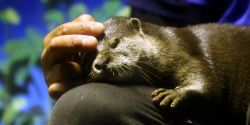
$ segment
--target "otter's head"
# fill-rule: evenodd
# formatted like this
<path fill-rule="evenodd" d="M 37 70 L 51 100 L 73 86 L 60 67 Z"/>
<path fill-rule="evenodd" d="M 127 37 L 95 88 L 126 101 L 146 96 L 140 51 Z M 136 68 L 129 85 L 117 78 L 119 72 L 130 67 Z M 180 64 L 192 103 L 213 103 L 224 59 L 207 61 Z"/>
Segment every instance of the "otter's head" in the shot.
<path fill-rule="evenodd" d="M 104 22 L 105 28 L 106 28 L 104 34 L 98 40 L 99 42 L 97 46 L 97 56 L 93 62 L 91 71 L 90 76 L 90 81 L 112 81 L 110 82 L 119 81 L 119 82 L 126 81 L 137 81 L 139 80 L 138 76 L 143 77 L 149 77 L 145 73 L 142 68 L 138 63 L 143 62 L 143 60 L 147 60 L 150 54 L 147 54 L 148 50 L 146 49 L 150 49 L 152 45 L 147 45 L 144 35 L 141 28 L 141 23 L 138 19 L 134 18 L 122 17 L 114 17 Z"/>

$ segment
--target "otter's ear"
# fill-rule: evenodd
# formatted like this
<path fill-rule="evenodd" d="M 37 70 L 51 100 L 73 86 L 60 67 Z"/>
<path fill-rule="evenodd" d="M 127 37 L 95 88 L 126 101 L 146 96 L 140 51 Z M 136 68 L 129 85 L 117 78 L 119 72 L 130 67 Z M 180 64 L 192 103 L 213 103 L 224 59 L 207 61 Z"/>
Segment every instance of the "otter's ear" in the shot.
<path fill-rule="evenodd" d="M 140 31 L 141 29 L 141 23 L 139 19 L 135 18 L 131 18 L 130 21 L 130 25 L 136 29 L 136 30 Z"/>

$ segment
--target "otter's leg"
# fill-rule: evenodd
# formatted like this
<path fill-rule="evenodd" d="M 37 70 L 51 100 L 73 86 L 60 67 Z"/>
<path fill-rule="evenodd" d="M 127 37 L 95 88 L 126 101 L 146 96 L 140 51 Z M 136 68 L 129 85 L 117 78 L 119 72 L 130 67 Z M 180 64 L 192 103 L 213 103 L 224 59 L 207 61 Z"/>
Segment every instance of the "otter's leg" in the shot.
<path fill-rule="evenodd" d="M 173 89 L 168 89 L 164 88 L 158 89 L 152 93 L 153 98 L 153 102 L 158 105 L 163 109 L 173 111 L 176 115 L 181 114 L 185 116 L 191 117 L 197 121 L 203 121 L 207 122 L 209 119 L 213 119 L 214 121 L 218 121 L 218 125 L 220 120 L 217 116 L 221 116 L 222 110 L 223 92 L 222 85 L 219 83 L 217 78 L 213 72 L 206 63 L 191 58 L 190 60 L 182 63 L 177 66 L 178 67 L 173 79 L 176 80 L 176 87 Z M 216 123 L 211 123 L 214 124 Z"/>
<path fill-rule="evenodd" d="M 98 83 L 91 83 L 82 85 L 71 90 L 64 94 L 57 102 L 53 109 L 52 114 L 50 118 L 49 125 L 134 125 L 154 124 L 163 125 L 167 125 L 166 121 L 163 117 L 161 113 L 152 103 L 150 94 L 155 88 L 143 85 L 117 85 Z"/>

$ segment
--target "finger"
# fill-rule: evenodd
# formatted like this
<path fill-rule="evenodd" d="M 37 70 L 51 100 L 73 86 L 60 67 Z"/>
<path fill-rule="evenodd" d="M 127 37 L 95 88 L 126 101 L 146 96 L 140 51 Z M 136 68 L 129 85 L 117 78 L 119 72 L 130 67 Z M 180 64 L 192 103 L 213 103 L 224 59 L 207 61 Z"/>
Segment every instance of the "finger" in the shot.
<path fill-rule="evenodd" d="M 48 92 L 50 97 L 55 100 L 57 100 L 66 92 L 72 88 L 74 87 L 70 85 L 72 83 L 68 81 L 67 82 L 63 81 L 65 82 L 61 82 L 53 83 L 53 84 L 49 86 Z"/>
<path fill-rule="evenodd" d="M 105 28 L 103 24 L 101 23 L 89 21 L 84 21 L 86 22 L 77 22 L 71 23 L 73 22 L 63 25 L 62 34 L 63 35 L 76 34 L 89 35 L 94 36 L 98 36 L 102 34 L 104 32 Z"/>
<path fill-rule="evenodd" d="M 97 40 L 96 38 L 92 36 L 78 35 L 67 35 L 65 36 L 60 36 L 53 38 L 49 46 L 50 49 L 54 51 L 58 51 L 58 53 L 65 52 L 65 51 L 68 52 L 68 51 L 70 52 L 85 51 L 89 51 L 95 49 L 97 45 Z"/>
<path fill-rule="evenodd" d="M 96 38 L 91 36 L 75 35 L 68 35 L 66 36 L 59 36 L 54 38 L 50 44 L 44 50 L 41 56 L 42 64 L 42 65 L 47 66 L 49 66 L 55 63 L 63 61 L 68 61 L 67 58 L 68 57 L 73 54 L 76 53 L 85 51 L 89 51 L 96 48 L 97 44 L 97 42 Z"/>
<path fill-rule="evenodd" d="M 64 57 L 65 54 L 73 54 L 79 52 L 84 52 L 92 50 L 96 48 L 97 44 L 97 40 L 96 38 L 91 36 L 75 35 L 69 35 L 65 36 L 60 36 L 53 38 L 48 49 L 49 55 L 51 60 L 52 59 L 56 59 L 60 57 Z M 61 61 L 63 60 L 58 60 Z"/>
<path fill-rule="evenodd" d="M 165 88 L 161 88 L 159 89 L 158 89 L 154 91 L 151 93 L 152 97 L 154 97 L 158 95 L 158 94 L 163 92 L 167 90 Z"/>
<path fill-rule="evenodd" d="M 84 15 L 81 15 L 77 18 L 74 20 L 72 21 L 75 22 L 80 22 L 91 21 L 95 21 L 92 16 L 91 16 L 87 14 L 82 14 Z"/>
<path fill-rule="evenodd" d="M 57 64 L 51 68 L 47 70 L 50 70 L 46 72 L 45 80 L 49 87 L 52 83 L 54 83 L 60 81 L 65 81 L 73 79 L 75 79 L 82 76 L 83 74 L 83 72 L 80 64 L 75 62 L 63 62 L 65 63 L 61 63 Z"/>
<path fill-rule="evenodd" d="M 80 80 L 72 80 L 66 81 L 66 80 L 64 81 L 56 82 L 50 85 L 48 91 L 49 94 L 52 99 L 57 100 L 66 92 L 74 87 L 78 86 L 84 83 Z"/>
<path fill-rule="evenodd" d="M 92 22 L 70 22 L 59 26 L 52 31 L 44 38 L 43 45 L 44 48 L 48 45 L 53 38 L 59 36 L 71 34 L 88 35 L 93 36 L 97 36 L 102 35 L 105 29 L 104 25 L 102 23 Z"/>

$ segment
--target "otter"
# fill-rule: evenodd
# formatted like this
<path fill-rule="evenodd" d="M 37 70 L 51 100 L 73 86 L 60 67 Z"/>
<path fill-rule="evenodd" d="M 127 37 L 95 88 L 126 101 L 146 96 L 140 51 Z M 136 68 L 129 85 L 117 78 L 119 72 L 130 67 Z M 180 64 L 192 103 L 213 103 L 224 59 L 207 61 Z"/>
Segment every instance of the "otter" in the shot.
<path fill-rule="evenodd" d="M 245 125 L 247 107 L 250 101 L 250 27 L 244 26 L 237 26 L 230 24 L 224 24 L 212 23 L 189 26 L 180 28 L 170 27 L 161 27 L 150 23 L 142 22 L 138 18 L 120 17 L 113 17 L 104 22 L 106 28 L 104 34 L 98 38 L 99 42 L 96 51 L 97 52 L 89 69 L 85 69 L 89 74 L 87 77 L 89 82 L 97 81 L 119 83 L 119 82 L 146 83 L 160 88 L 151 94 L 154 96 L 153 103 L 159 107 L 167 117 L 171 117 L 186 118 L 201 124 L 211 124 L 215 125 L 224 124 L 232 124 Z"/>

